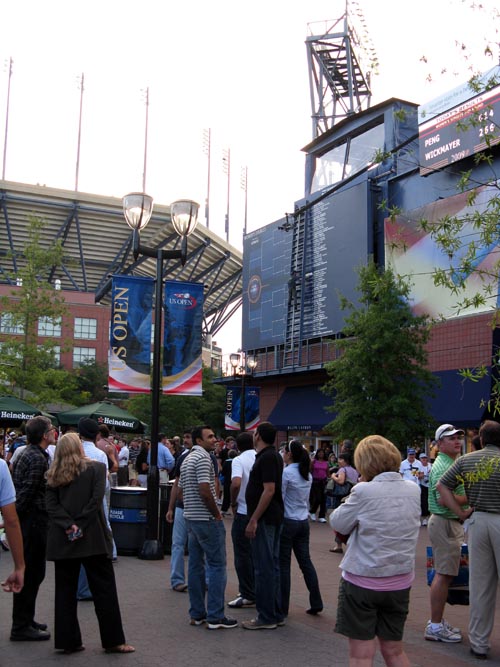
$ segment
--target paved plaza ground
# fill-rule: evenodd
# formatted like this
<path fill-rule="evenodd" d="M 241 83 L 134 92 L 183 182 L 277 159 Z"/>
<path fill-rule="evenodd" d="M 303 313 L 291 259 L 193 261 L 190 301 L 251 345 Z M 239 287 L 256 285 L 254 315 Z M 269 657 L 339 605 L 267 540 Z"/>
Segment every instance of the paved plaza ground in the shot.
<path fill-rule="evenodd" d="M 290 614 L 285 627 L 269 631 L 249 632 L 241 628 L 211 631 L 203 627 L 191 627 L 188 622 L 188 595 L 171 591 L 169 587 L 169 555 L 163 561 L 143 561 L 137 558 L 121 556 L 115 566 L 121 608 L 127 640 L 137 648 L 134 654 L 120 656 L 104 654 L 100 646 L 97 623 L 91 602 L 79 602 L 79 615 L 86 651 L 66 657 L 54 651 L 52 641 L 37 643 L 15 643 L 9 641 L 11 596 L 0 591 L 0 667 L 53 667 L 59 664 L 90 667 L 122 664 L 137 667 L 161 667 L 179 665 L 203 667 L 207 665 L 249 667 L 341 666 L 349 664 L 347 639 L 333 633 L 335 618 L 340 556 L 329 552 L 332 542 L 332 532 L 328 525 L 313 523 L 311 527 L 311 552 L 319 575 L 325 610 L 319 617 L 311 617 L 304 612 L 309 607 L 307 591 L 298 569 L 294 563 Z M 457 667 L 481 663 L 470 654 L 467 638 L 462 644 L 451 645 L 424 641 L 423 635 L 425 624 L 429 616 L 429 597 L 425 569 L 426 528 L 421 528 L 417 562 L 417 577 L 411 592 L 410 612 L 405 633 L 405 643 L 412 667 Z M 53 625 L 54 580 L 52 563 L 48 563 L 47 576 L 38 596 L 37 620 Z M 226 518 L 228 557 L 228 582 L 225 599 L 231 599 L 237 594 L 237 581 L 233 565 L 230 537 L 231 518 Z M 447 607 L 447 619 L 467 636 L 468 607 Z M 487 664 L 500 666 L 500 610 L 498 605 L 490 659 Z M 11 565 L 10 554 L 4 553 L 0 561 L 0 578 L 4 578 Z M 254 610 L 227 610 L 239 620 L 252 618 Z M 379 653 L 375 665 L 384 665 Z"/>

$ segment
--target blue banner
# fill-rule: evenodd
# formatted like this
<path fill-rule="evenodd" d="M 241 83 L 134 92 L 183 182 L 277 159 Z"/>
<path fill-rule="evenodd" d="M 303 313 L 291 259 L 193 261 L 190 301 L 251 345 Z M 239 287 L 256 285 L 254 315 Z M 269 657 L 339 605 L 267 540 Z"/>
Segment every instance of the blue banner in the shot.
<path fill-rule="evenodd" d="M 241 386 L 230 386 L 226 390 L 225 430 L 240 430 L 241 403 L 242 395 L 242 390 Z M 260 423 L 260 387 L 245 387 L 244 406 L 245 420 L 245 430 L 248 431 L 254 430 Z"/>
<path fill-rule="evenodd" d="M 108 358 L 109 379 L 108 389 L 115 392 L 144 393 L 150 392 L 150 374 L 152 314 L 154 283 L 153 278 L 118 275 L 114 275 L 112 281 L 112 307 L 110 327 L 110 342 Z"/>
<path fill-rule="evenodd" d="M 163 393 L 172 394 L 198 396 L 202 396 L 202 331 L 203 309 L 203 284 L 172 281 L 166 281 L 165 286 L 164 319 L 163 378 Z"/>

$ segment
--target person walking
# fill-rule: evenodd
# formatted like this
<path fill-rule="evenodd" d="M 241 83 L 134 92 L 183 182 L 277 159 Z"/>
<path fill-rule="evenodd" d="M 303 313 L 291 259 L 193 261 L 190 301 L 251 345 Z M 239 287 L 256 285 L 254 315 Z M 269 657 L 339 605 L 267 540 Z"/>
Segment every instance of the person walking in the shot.
<path fill-rule="evenodd" d="M 282 478 L 282 491 L 284 506 L 284 518 L 280 541 L 280 568 L 281 610 L 284 617 L 288 616 L 291 584 L 291 555 L 293 551 L 303 575 L 309 592 L 310 608 L 305 611 L 309 614 L 316 615 L 323 610 L 323 603 L 320 591 L 317 573 L 311 560 L 309 548 L 309 540 L 310 530 L 308 518 L 308 502 L 312 479 L 310 472 L 310 460 L 307 452 L 300 441 L 294 440 L 285 446 L 284 457 L 285 466 Z"/>
<path fill-rule="evenodd" d="M 22 531 L 25 566 L 24 587 L 13 595 L 12 625 L 10 641 L 38 641 L 51 639 L 45 623 L 39 623 L 35 621 L 36 600 L 40 586 L 45 577 L 46 563 L 44 555 L 46 550 L 48 518 L 45 499 L 45 476 L 48 469 L 48 455 L 46 450 L 49 445 L 55 443 L 55 429 L 48 417 L 38 416 L 27 421 L 26 432 L 28 446 L 14 468 L 13 479 L 16 492 L 16 508 Z"/>
<path fill-rule="evenodd" d="M 80 569 L 83 565 L 86 572 L 98 620 L 102 646 L 109 653 L 130 653 L 136 650 L 125 642 L 112 562 L 112 536 L 107 524 L 103 503 L 108 465 L 86 458 L 78 434 L 69 433 L 61 437 L 56 449 L 54 461 L 47 475 L 46 499 L 49 522 L 47 545 L 47 559 L 55 563 L 55 648 L 67 654 L 84 650 L 77 614 L 77 590 Z"/>
<path fill-rule="evenodd" d="M 399 470 L 401 459 L 400 452 L 391 442 L 379 435 L 365 437 L 357 446 L 354 455 L 355 467 L 363 480 L 354 486 L 349 496 L 330 516 L 331 527 L 343 535 L 349 535 L 346 553 L 340 564 L 342 576 L 339 588 L 336 626 L 335 631 L 349 637 L 349 664 L 366 667 L 373 665 L 378 642 L 386 665 L 393 667 L 409 667 L 409 661 L 405 653 L 402 640 L 409 604 L 410 587 L 414 579 L 415 557 L 420 525 L 420 494 L 418 485 L 402 479 Z"/>
<path fill-rule="evenodd" d="M 318 449 L 311 464 L 312 479 L 312 483 L 310 495 L 310 517 L 312 521 L 316 521 L 316 514 L 319 508 L 319 514 L 318 521 L 322 523 L 326 523 L 326 485 L 328 480 L 329 468 L 328 462 L 325 453 L 324 449 Z"/>

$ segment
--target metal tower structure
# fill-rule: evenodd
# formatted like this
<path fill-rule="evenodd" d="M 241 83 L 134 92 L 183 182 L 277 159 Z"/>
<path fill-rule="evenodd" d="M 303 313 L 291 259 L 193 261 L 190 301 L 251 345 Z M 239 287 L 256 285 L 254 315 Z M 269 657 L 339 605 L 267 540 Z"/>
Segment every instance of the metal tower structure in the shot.
<path fill-rule="evenodd" d="M 377 66 L 375 51 L 371 43 L 362 11 L 355 0 L 345 0 L 345 10 L 342 16 L 335 20 L 308 24 L 309 35 L 306 40 L 312 113 L 312 131 L 313 139 L 321 135 L 342 119 L 370 107 L 371 97 L 370 76 Z"/>

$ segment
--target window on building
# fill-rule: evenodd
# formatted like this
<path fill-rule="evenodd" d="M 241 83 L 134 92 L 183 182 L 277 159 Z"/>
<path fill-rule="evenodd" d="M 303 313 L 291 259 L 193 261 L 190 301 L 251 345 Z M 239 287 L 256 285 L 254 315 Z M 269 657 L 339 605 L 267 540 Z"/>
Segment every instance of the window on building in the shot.
<path fill-rule="evenodd" d="M 97 339 L 97 320 L 93 318 L 80 318 L 76 317 L 74 325 L 74 339 Z"/>
<path fill-rule="evenodd" d="M 60 346 L 56 346 L 50 347 L 50 351 L 46 349 L 41 345 L 39 345 L 38 348 L 46 357 L 51 354 L 53 363 L 57 366 L 60 366 L 61 360 L 61 350 Z"/>
<path fill-rule="evenodd" d="M 40 317 L 38 321 L 38 335 L 40 336 L 61 337 L 61 333 L 62 323 L 61 318 Z"/>
<path fill-rule="evenodd" d="M 15 323 L 14 319 L 11 313 L 4 313 L 0 315 L 0 333 L 12 335 L 20 334 L 24 334 L 24 329 L 23 325 L 19 323 Z"/>
<path fill-rule="evenodd" d="M 378 151 L 383 150 L 384 146 L 385 129 L 382 122 L 375 126 L 355 136 L 346 138 L 343 142 L 316 159 L 316 167 L 312 187 L 312 192 L 316 192 L 326 187 L 332 186 L 370 164 Z"/>
<path fill-rule="evenodd" d="M 77 368 L 83 363 L 96 360 L 96 348 L 78 347 L 73 347 L 73 368 Z"/>

